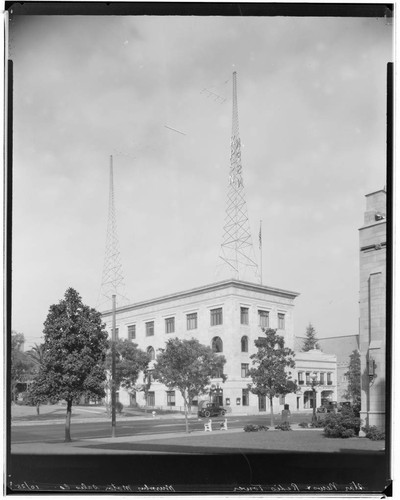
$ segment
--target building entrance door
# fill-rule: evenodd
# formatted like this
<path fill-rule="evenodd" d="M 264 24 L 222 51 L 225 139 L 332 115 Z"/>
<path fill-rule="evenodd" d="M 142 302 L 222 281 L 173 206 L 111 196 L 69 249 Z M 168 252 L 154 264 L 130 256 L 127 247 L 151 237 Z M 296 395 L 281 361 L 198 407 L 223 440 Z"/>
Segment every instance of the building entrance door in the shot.
<path fill-rule="evenodd" d="M 264 395 L 259 395 L 258 397 L 258 401 L 259 411 L 266 411 L 266 396 Z"/>

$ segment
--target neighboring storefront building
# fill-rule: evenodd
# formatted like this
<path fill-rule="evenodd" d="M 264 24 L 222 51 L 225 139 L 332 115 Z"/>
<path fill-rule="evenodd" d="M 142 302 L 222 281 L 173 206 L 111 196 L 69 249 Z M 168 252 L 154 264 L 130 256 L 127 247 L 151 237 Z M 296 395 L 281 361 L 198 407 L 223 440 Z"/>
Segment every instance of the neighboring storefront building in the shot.
<path fill-rule="evenodd" d="M 304 410 L 312 410 L 315 403 L 316 408 L 325 402 L 333 402 L 337 401 L 337 370 L 336 355 L 332 354 L 327 354 L 318 349 L 314 349 L 304 352 L 296 351 L 296 366 L 298 390 L 296 394 L 296 403 L 293 409 L 301 411 Z M 312 386 L 313 376 L 315 380 L 315 394 Z M 314 402 L 314 393 L 316 400 Z"/>

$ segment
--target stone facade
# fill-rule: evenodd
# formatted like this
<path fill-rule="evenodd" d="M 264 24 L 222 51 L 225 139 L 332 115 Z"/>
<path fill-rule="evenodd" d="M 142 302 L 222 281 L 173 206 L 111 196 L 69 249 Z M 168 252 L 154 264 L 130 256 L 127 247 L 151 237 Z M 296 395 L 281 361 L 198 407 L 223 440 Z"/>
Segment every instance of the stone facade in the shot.
<path fill-rule="evenodd" d="M 384 430 L 385 424 L 385 398 L 386 310 L 386 191 L 380 190 L 366 196 L 366 211 L 364 217 L 364 225 L 359 229 L 360 252 L 360 344 L 361 366 L 361 416 L 364 425 L 375 425 Z"/>

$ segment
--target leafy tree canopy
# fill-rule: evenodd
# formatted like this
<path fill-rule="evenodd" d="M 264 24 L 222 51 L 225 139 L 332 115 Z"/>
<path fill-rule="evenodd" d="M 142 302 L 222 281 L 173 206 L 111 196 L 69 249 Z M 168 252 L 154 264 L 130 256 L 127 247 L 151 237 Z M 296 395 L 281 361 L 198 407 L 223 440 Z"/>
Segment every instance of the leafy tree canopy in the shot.
<path fill-rule="evenodd" d="M 315 348 L 318 349 L 320 348 L 316 336 L 316 332 L 312 324 L 310 322 L 306 330 L 306 337 L 303 344 L 302 351 L 305 352 L 309 351 Z"/>
<path fill-rule="evenodd" d="M 173 338 L 168 340 L 164 349 L 160 349 L 153 372 L 153 377 L 161 382 L 171 390 L 177 388 L 183 396 L 185 407 L 186 429 L 188 433 L 187 410 L 195 396 L 205 393 L 213 377 L 217 375 L 225 382 L 226 377 L 223 373 L 223 367 L 226 361 L 224 356 L 213 352 L 211 348 L 202 344 L 196 339 L 183 339 Z"/>
<path fill-rule="evenodd" d="M 44 341 L 42 357 L 42 363 L 34 388 L 37 395 L 42 394 L 50 398 L 64 399 L 72 401 L 84 395 L 97 398 L 104 396 L 105 366 L 105 358 L 107 347 L 107 334 L 102 323 L 100 312 L 83 304 L 80 296 L 74 289 L 70 288 L 66 291 L 64 299 L 57 304 L 51 306 L 46 320 L 44 324 Z"/>
<path fill-rule="evenodd" d="M 134 390 L 140 372 L 144 372 L 148 366 L 149 360 L 149 355 L 137 347 L 139 346 L 127 339 L 125 339 L 116 341 L 115 349 L 116 353 L 116 359 L 115 382 L 117 388 L 122 387 L 128 390 Z M 109 349 L 107 356 L 107 368 L 111 371 L 111 353 Z M 111 340 L 110 342 L 110 350 L 111 348 Z"/>
<path fill-rule="evenodd" d="M 33 365 L 31 360 L 23 350 L 25 339 L 23 334 L 12 330 L 11 339 L 11 362 L 10 371 L 11 391 L 14 399 L 16 397 L 17 389 L 17 384 L 20 382 L 25 382 L 29 380 Z"/>
<path fill-rule="evenodd" d="M 271 414 L 271 423 L 273 426 L 273 398 L 277 396 L 282 396 L 297 390 L 297 386 L 295 382 L 291 380 L 291 374 L 288 369 L 295 367 L 294 356 L 294 352 L 285 346 L 284 337 L 277 334 L 275 329 L 264 329 L 265 337 L 258 338 L 254 343 L 257 348 L 257 352 L 249 357 L 253 360 L 254 367 L 249 370 L 249 374 L 253 380 L 249 387 L 254 394 L 265 396 L 270 400 Z"/>
<path fill-rule="evenodd" d="M 214 374 L 219 373 L 223 381 L 227 379 L 223 372 L 223 367 L 226 361 L 224 356 L 214 353 L 210 347 L 203 345 L 196 339 L 182 339 L 174 338 L 167 341 L 165 349 L 160 349 L 154 369 L 153 374 L 154 378 L 158 380 L 171 389 L 175 388 L 179 389 L 184 398 L 187 397 L 187 401 L 191 402 L 193 397 L 204 393 L 209 385 Z"/>
<path fill-rule="evenodd" d="M 354 404 L 359 404 L 361 400 L 361 362 L 359 350 L 355 350 L 350 354 L 349 369 L 345 374 L 348 379 L 348 385 L 345 397 L 352 400 Z"/>

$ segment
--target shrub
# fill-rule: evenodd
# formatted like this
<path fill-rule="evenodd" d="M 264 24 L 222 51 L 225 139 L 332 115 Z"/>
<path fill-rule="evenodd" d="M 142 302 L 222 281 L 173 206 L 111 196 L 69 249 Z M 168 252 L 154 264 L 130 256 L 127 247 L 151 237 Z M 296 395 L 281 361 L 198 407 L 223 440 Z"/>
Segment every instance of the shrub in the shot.
<path fill-rule="evenodd" d="M 258 431 L 258 427 L 257 425 L 249 424 L 245 426 L 244 429 L 245 432 L 254 432 Z"/>
<path fill-rule="evenodd" d="M 310 427 L 315 428 L 324 428 L 325 426 L 325 418 L 323 418 L 318 420 L 314 423 L 312 423 L 311 422 Z"/>
<path fill-rule="evenodd" d="M 384 431 L 380 431 L 376 426 L 364 426 L 366 427 L 362 427 L 362 431 L 365 432 L 367 438 L 374 441 L 379 440 L 385 440 L 385 433 Z"/>
<path fill-rule="evenodd" d="M 308 422 L 300 422 L 299 425 L 299 427 L 306 428 L 310 427 L 309 426 Z"/>
<path fill-rule="evenodd" d="M 288 431 L 292 430 L 290 426 L 289 422 L 284 422 L 280 424 L 276 426 L 275 425 L 275 429 L 281 430 L 284 431 Z"/>
<path fill-rule="evenodd" d="M 116 411 L 119 415 L 122 412 L 123 408 L 123 404 L 119 402 L 117 402 L 115 407 L 116 409 Z"/>
<path fill-rule="evenodd" d="M 355 416 L 352 410 L 344 410 L 339 413 L 332 413 L 327 416 L 324 420 L 324 433 L 327 437 L 338 438 L 347 438 L 356 436 L 359 432 L 360 428 L 360 418 Z"/>
<path fill-rule="evenodd" d="M 251 432 L 266 431 L 270 428 L 266 427 L 268 426 L 258 425 L 249 424 L 244 427 L 244 431 L 247 432 Z"/>

